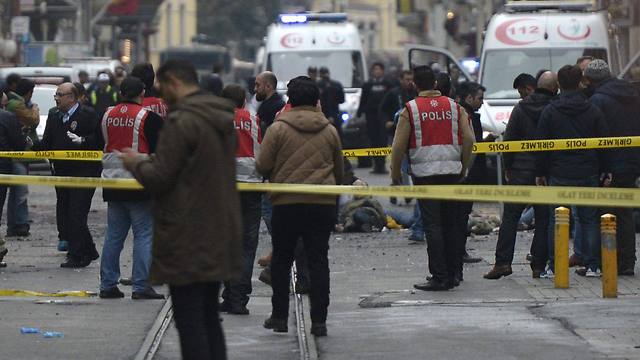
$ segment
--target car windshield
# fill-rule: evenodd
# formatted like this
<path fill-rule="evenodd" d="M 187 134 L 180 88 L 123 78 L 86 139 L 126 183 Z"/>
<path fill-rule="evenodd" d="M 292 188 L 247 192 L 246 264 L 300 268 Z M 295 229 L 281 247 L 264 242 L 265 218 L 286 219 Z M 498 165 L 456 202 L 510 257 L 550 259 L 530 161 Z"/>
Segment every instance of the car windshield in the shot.
<path fill-rule="evenodd" d="M 557 71 L 563 66 L 569 64 L 575 64 L 577 59 L 583 56 L 591 56 L 607 61 L 607 53 L 605 49 L 589 48 L 585 49 L 579 48 L 574 49 L 545 49 L 497 50 L 487 51 L 484 60 L 484 65 L 482 77 L 483 86 L 487 88 L 485 95 L 485 99 L 515 99 L 519 98 L 518 90 L 513 89 L 513 80 L 521 73 L 527 73 L 535 76 L 540 70 L 547 69 Z"/>
<path fill-rule="evenodd" d="M 286 87 L 286 83 L 292 78 L 303 75 L 307 75 L 307 71 L 310 66 L 319 68 L 324 66 L 328 68 L 332 79 L 338 81 L 346 88 L 361 87 L 363 82 L 364 74 L 360 51 L 333 51 L 329 52 L 317 51 L 310 51 L 308 52 L 285 52 L 273 53 L 269 55 L 267 70 L 274 72 L 279 81 L 278 87 L 282 89 Z"/>
<path fill-rule="evenodd" d="M 31 102 L 38 105 L 39 109 L 40 115 L 46 116 L 51 108 L 56 106 L 53 96 L 56 91 L 56 87 L 35 87 L 33 93 L 32 97 Z"/>

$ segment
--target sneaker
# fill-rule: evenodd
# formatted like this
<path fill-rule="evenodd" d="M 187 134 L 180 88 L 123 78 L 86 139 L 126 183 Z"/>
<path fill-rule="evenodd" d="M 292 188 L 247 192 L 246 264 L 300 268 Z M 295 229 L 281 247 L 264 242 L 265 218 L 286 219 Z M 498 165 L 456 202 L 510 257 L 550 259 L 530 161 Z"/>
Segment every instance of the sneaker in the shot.
<path fill-rule="evenodd" d="M 276 319 L 272 317 L 270 317 L 264 321 L 263 326 L 263 327 L 267 329 L 271 329 L 275 332 L 280 332 L 284 333 L 288 332 L 288 323 L 287 325 L 288 320 L 286 319 Z"/>
<path fill-rule="evenodd" d="M 580 267 L 575 270 L 575 273 L 580 276 L 586 276 L 588 272 L 588 269 L 585 267 Z"/>
<path fill-rule="evenodd" d="M 149 287 L 142 291 L 134 291 L 131 298 L 134 300 L 158 300 L 165 299 L 165 295 L 157 293 L 153 288 Z"/>
<path fill-rule="evenodd" d="M 546 271 L 541 274 L 540 273 L 540 278 L 553 279 L 555 278 L 555 275 L 553 271 L 554 270 L 548 269 Z"/>
<path fill-rule="evenodd" d="M 313 323 L 312 321 L 312 325 L 310 330 L 311 334 L 312 334 L 317 337 L 322 337 L 327 336 L 327 330 L 326 323 Z"/>
<path fill-rule="evenodd" d="M 601 271 L 600 269 L 597 269 L 594 271 L 590 269 L 586 271 L 586 277 L 600 277 L 602 276 Z"/>
<path fill-rule="evenodd" d="M 121 292 L 117 286 L 112 288 L 104 290 L 100 290 L 99 295 L 100 298 L 105 299 L 114 299 L 123 298 L 125 294 Z"/>

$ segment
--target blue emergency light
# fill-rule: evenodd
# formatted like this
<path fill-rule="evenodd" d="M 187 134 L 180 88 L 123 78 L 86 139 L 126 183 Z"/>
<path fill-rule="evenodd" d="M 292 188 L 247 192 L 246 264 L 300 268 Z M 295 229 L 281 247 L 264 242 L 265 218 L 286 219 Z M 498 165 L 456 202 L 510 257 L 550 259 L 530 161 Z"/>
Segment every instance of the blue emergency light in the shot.
<path fill-rule="evenodd" d="M 283 24 L 302 24 L 310 22 L 327 22 L 334 23 L 343 22 L 347 21 L 347 14 L 343 13 L 301 13 L 297 14 L 279 14 L 279 22 Z"/>

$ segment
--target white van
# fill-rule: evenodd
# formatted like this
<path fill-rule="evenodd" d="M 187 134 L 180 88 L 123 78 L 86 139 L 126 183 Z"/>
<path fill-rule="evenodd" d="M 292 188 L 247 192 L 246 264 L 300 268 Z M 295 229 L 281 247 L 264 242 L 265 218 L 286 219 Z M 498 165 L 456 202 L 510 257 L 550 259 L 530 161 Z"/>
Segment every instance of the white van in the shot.
<path fill-rule="evenodd" d="M 528 73 L 534 76 L 542 69 L 557 71 L 564 65 L 575 64 L 577 59 L 583 56 L 590 56 L 608 61 L 614 73 L 619 73 L 621 66 L 606 11 L 597 11 L 593 1 L 579 1 L 509 1 L 505 7 L 506 11 L 493 16 L 486 30 L 480 63 L 479 81 L 486 89 L 483 106 L 480 110 L 484 130 L 499 135 L 504 132 L 513 106 L 520 100 L 518 92 L 512 87 L 514 78 L 521 73 Z"/>
<path fill-rule="evenodd" d="M 319 68 L 324 66 L 328 68 L 332 79 L 338 81 L 343 85 L 345 93 L 345 103 L 341 104 L 342 118 L 345 122 L 354 117 L 360 101 L 361 87 L 367 79 L 367 75 L 361 39 L 357 27 L 348 21 L 346 13 L 303 13 L 299 14 L 283 14 L 279 16 L 279 22 L 269 26 L 264 48 L 261 59 L 256 59 L 260 71 L 272 71 L 278 79 L 278 90 L 284 93 L 288 80 L 301 75 L 307 75 L 307 69 L 311 66 Z"/>

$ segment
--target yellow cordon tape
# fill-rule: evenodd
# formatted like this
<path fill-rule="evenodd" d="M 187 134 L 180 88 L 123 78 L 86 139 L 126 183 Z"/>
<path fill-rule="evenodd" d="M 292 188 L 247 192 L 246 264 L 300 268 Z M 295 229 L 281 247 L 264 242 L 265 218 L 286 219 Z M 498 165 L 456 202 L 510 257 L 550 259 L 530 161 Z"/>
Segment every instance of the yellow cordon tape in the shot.
<path fill-rule="evenodd" d="M 69 150 L 57 150 L 55 151 L 25 151 L 21 152 L 5 151 L 0 151 L 0 158 L 9 158 L 32 159 L 66 160 L 91 161 L 102 161 L 102 151 L 87 151 L 79 150 L 81 151 Z"/>
<path fill-rule="evenodd" d="M 538 151 L 556 151 L 590 149 L 624 148 L 631 147 L 640 147 L 640 136 L 633 136 L 631 137 L 619 137 L 572 139 L 543 140 L 521 141 L 487 142 L 475 143 L 473 149 L 473 153 L 525 152 Z M 103 151 L 79 151 L 57 150 L 55 151 L 26 151 L 20 152 L 0 151 L 0 158 L 42 159 L 57 160 L 102 161 Z M 381 148 L 369 148 L 342 150 L 345 157 L 387 156 L 391 154 L 391 147 L 383 147 Z"/>
<path fill-rule="evenodd" d="M 26 290 L 4 289 L 0 289 L 0 296 L 28 297 L 89 297 L 97 295 L 95 292 L 87 291 L 64 291 L 52 293 L 48 293 Z"/>
<path fill-rule="evenodd" d="M 474 144 L 473 153 L 492 153 L 511 152 L 554 151 L 615 148 L 640 147 L 640 136 L 633 136 L 631 137 L 586 138 L 580 139 L 535 140 L 529 141 L 480 142 Z M 382 148 L 372 148 L 348 150 L 343 150 L 344 156 L 351 157 L 376 156 L 387 156 L 391 154 L 391 148 L 386 147 Z"/>
<path fill-rule="evenodd" d="M 359 196 L 401 197 L 410 198 L 475 201 L 488 202 L 506 202 L 536 204 L 582 205 L 605 207 L 640 207 L 640 189 L 614 188 L 566 187 L 512 186 L 458 185 L 396 186 L 372 186 L 368 187 L 354 186 L 291 184 L 249 183 L 238 183 L 238 191 L 253 191 L 277 193 L 289 193 L 327 195 L 335 195 L 348 194 Z M 110 189 L 131 190 L 139 190 L 143 188 L 135 179 L 107 179 L 87 177 L 65 177 L 14 175 L 0 175 L 0 184 L 11 185 L 21 184 L 26 185 L 37 185 L 85 188 L 101 187 Z"/>

